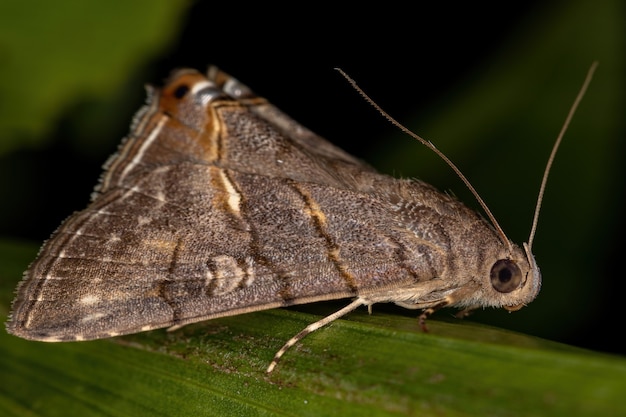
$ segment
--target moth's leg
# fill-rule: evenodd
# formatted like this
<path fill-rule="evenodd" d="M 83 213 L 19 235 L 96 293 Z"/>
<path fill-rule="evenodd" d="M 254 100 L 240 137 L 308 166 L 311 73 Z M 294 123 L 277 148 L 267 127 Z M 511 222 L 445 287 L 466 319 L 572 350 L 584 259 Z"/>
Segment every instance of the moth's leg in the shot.
<path fill-rule="evenodd" d="M 419 317 L 419 324 L 423 332 L 428 332 L 428 328 L 425 323 L 425 322 L 429 316 L 438 310 L 449 305 L 450 305 L 451 301 L 446 297 L 444 300 L 428 308 L 424 309 L 422 313 Z M 416 309 L 423 308 L 423 304 L 419 304 L 408 302 L 399 301 L 395 301 L 394 303 L 404 308 L 411 309 Z"/>
<path fill-rule="evenodd" d="M 429 316 L 438 310 L 449 305 L 450 301 L 446 299 L 445 300 L 435 305 L 424 310 L 419 317 L 419 324 L 423 332 L 428 332 L 428 328 L 425 323 Z"/>
<path fill-rule="evenodd" d="M 419 317 L 419 323 L 421 328 L 423 332 L 428 332 L 428 329 L 425 323 L 428 317 L 438 310 L 444 307 L 454 305 L 460 300 L 466 299 L 469 293 L 470 294 L 476 290 L 470 286 L 466 286 L 452 293 L 447 295 L 439 302 L 435 304 L 430 307 L 425 309 Z M 460 312 L 465 315 L 478 306 L 471 306 Z"/>
<path fill-rule="evenodd" d="M 372 305 L 362 298 L 358 298 L 345 307 L 330 315 L 320 320 L 309 325 L 285 343 L 283 347 L 276 353 L 272 361 L 266 371 L 268 374 L 272 372 L 280 359 L 287 350 L 309 334 L 354 310 L 361 305 Z"/>

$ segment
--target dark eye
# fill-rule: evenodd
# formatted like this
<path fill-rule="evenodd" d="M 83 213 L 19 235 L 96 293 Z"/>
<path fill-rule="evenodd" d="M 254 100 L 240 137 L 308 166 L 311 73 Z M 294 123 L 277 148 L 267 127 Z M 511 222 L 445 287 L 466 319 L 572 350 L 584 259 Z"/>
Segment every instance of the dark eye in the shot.
<path fill-rule="evenodd" d="M 189 90 L 189 88 L 187 85 L 183 84 L 179 86 L 174 90 L 174 96 L 179 99 L 183 98 Z"/>
<path fill-rule="evenodd" d="M 503 259 L 496 262 L 491 269 L 490 277 L 493 288 L 497 291 L 503 293 L 507 293 L 511 292 L 517 288 L 522 280 L 522 272 L 515 262 L 507 259 Z"/>

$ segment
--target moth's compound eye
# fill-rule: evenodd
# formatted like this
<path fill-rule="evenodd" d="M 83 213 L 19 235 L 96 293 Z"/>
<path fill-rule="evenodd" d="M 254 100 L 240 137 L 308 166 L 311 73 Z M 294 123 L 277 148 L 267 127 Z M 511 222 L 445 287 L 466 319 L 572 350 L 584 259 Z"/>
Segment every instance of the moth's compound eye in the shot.
<path fill-rule="evenodd" d="M 493 266 L 491 270 L 490 277 L 493 288 L 497 291 L 503 293 L 508 293 L 518 288 L 518 287 L 522 280 L 522 272 L 515 262 L 507 259 L 503 259 L 497 261 Z"/>

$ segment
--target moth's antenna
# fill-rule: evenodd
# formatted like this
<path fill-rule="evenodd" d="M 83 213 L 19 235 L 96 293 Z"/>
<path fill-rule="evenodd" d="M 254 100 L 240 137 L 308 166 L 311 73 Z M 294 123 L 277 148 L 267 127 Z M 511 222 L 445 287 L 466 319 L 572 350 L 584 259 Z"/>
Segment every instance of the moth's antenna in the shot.
<path fill-rule="evenodd" d="M 469 181 L 464 175 L 448 157 L 436 148 L 433 143 L 424 139 L 407 128 L 392 117 L 386 112 L 358 86 L 356 82 L 342 70 L 339 68 L 335 68 L 353 87 L 356 91 L 391 123 L 410 136 L 417 140 L 437 154 L 445 162 L 449 165 L 472 193 L 485 212 L 494 227 L 500 236 L 501 241 L 508 246 L 510 251 L 512 251 L 512 245 L 501 227 L 481 197 Z"/>
<path fill-rule="evenodd" d="M 597 61 L 591 65 L 581 88 L 575 100 L 570 109 L 565 121 L 553 147 L 545 168 L 538 196 L 535 210 L 530 234 L 527 245 L 529 252 L 532 247 L 532 245 L 537 226 L 539 214 L 548 176 L 558 148 L 578 106 L 584 95 L 598 65 Z"/>

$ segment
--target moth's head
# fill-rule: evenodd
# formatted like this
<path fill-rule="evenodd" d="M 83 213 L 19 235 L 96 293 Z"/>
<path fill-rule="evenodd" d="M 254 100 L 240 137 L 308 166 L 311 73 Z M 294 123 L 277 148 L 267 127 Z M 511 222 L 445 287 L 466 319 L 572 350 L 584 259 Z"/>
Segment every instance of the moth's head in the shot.
<path fill-rule="evenodd" d="M 517 246 L 513 246 L 505 251 L 501 251 L 488 262 L 484 264 L 484 270 L 480 279 L 482 291 L 477 296 L 476 305 L 496 307 L 500 307 L 510 311 L 517 311 L 535 299 L 541 287 L 541 274 L 528 245 L 524 243 L 524 251 Z"/>

